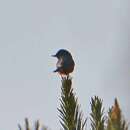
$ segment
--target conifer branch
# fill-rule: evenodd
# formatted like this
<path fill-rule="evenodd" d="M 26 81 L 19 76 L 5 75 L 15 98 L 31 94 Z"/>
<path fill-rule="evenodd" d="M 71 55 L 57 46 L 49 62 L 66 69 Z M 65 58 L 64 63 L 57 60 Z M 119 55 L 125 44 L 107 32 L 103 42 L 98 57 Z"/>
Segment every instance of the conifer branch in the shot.
<path fill-rule="evenodd" d="M 108 117 L 107 130 L 128 130 L 128 125 L 124 119 L 123 118 L 121 110 L 117 100 L 116 98 L 114 104 L 111 108 L 110 110 L 109 108 Z"/>
<path fill-rule="evenodd" d="M 34 128 L 30 128 L 30 126 L 28 118 L 25 118 L 25 128 L 24 126 L 25 130 L 49 130 L 48 129 L 48 128 L 44 126 L 41 127 L 38 119 L 34 124 Z M 19 130 L 23 130 L 23 129 L 19 123 L 18 126 Z M 40 129 L 40 128 L 41 128 L 42 129 Z"/>
<path fill-rule="evenodd" d="M 91 106 L 91 114 L 90 112 L 91 119 L 90 117 L 91 121 L 91 130 L 105 130 L 105 124 L 104 126 L 105 121 L 104 110 L 104 108 L 102 108 L 102 100 L 100 99 L 96 96 L 93 98 L 91 98 L 91 104 L 90 102 Z"/>
<path fill-rule="evenodd" d="M 86 124 L 86 120 L 84 121 L 83 122 L 83 117 L 82 112 L 78 109 L 80 109 L 79 105 L 77 101 L 77 99 L 73 91 L 72 84 L 72 79 L 69 77 L 65 78 L 62 78 L 61 96 L 60 103 L 60 109 L 58 109 L 59 113 L 60 113 L 59 118 L 60 116 L 60 122 L 64 130 L 84 130 Z"/>

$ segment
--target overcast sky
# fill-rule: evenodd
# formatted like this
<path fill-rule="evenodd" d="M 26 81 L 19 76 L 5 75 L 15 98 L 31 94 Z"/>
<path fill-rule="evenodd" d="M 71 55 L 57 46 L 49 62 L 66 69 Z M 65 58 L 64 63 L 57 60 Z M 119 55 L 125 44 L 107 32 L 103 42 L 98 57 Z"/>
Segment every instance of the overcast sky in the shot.
<path fill-rule="evenodd" d="M 17 129 L 17 123 L 24 124 L 24 117 L 29 117 L 30 121 L 34 121 L 39 118 L 43 124 L 49 126 L 52 130 L 56 130 L 60 128 L 60 126 L 57 109 L 59 105 L 61 79 L 57 74 L 51 73 L 55 68 L 56 59 L 51 57 L 51 55 L 56 53 L 58 49 L 63 48 L 68 49 L 72 54 L 76 63 L 75 71 L 72 75 L 73 79 L 73 86 L 78 98 L 85 116 L 89 116 L 90 106 L 90 99 L 92 95 L 97 95 L 103 99 L 106 110 L 113 104 L 115 96 L 118 98 L 123 112 L 127 120 L 130 121 L 130 100 L 129 102 L 130 94 L 130 14 L 129 16 L 130 8 L 129 0 L 53 0 L 7 0 L 3 1 L 0 1 L 0 123 L 0 130 L 13 130 Z"/>

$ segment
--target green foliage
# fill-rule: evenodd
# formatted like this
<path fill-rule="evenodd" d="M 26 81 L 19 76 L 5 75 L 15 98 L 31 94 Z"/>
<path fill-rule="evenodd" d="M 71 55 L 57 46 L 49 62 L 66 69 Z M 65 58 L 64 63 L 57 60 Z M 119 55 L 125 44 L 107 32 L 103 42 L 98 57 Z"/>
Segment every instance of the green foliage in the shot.
<path fill-rule="evenodd" d="M 60 116 L 60 122 L 64 130 L 84 130 L 85 125 L 86 123 L 86 119 L 84 122 L 83 119 L 82 112 L 78 109 L 80 108 L 78 103 L 77 102 L 77 98 L 76 98 L 74 93 L 73 90 L 72 86 L 72 82 L 71 78 L 67 77 L 68 78 L 62 78 L 61 96 L 60 103 L 61 101 L 60 107 L 61 108 L 57 110 L 60 112 L 59 118 Z"/>
<path fill-rule="evenodd" d="M 26 130 L 48 130 L 47 127 L 43 126 L 40 126 L 39 120 L 36 121 L 34 125 L 34 128 L 30 128 L 30 126 L 28 118 L 25 118 L 25 124 L 24 129 L 22 127 L 19 123 L 18 126 L 19 130 L 24 130 L 25 129 Z"/>
<path fill-rule="evenodd" d="M 120 107 L 116 98 L 114 104 L 110 110 L 109 108 L 108 117 L 107 130 L 128 130 L 128 125 L 124 119 L 123 118 Z"/>
<path fill-rule="evenodd" d="M 83 119 L 83 115 L 81 110 L 80 112 L 80 107 L 77 100 L 77 97 L 76 97 L 72 87 L 72 80 L 68 75 L 66 78 L 62 78 L 61 94 L 60 103 L 60 108 L 58 108 L 60 120 L 60 122 L 62 126 L 62 130 L 85 130 L 86 122 L 87 121 Z M 105 116 L 103 105 L 103 101 L 97 96 L 95 96 L 91 98 L 91 102 L 90 103 L 91 107 L 90 120 L 91 126 L 90 130 L 128 130 L 128 125 L 124 119 L 118 102 L 116 98 L 114 104 L 108 111 L 108 116 Z M 30 126 L 28 119 L 26 117 L 25 121 L 25 125 L 23 129 L 21 126 L 22 125 L 18 125 L 19 130 L 48 130 L 46 127 L 41 126 L 38 120 L 34 123 L 34 125 L 33 129 Z"/>
<path fill-rule="evenodd" d="M 93 98 L 91 98 L 91 114 L 90 112 L 91 120 L 91 129 L 94 130 L 105 130 L 105 125 L 104 127 L 105 119 L 104 112 L 104 108 L 102 108 L 102 100 L 100 99 L 96 96 Z"/>

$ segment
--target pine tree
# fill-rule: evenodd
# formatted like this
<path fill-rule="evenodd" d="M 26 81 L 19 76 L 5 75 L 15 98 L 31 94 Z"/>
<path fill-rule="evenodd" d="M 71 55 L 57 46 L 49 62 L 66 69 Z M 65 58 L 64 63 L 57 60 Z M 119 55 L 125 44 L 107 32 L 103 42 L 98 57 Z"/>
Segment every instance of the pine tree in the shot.
<path fill-rule="evenodd" d="M 18 126 L 19 130 L 24 130 L 24 129 L 27 130 L 48 130 L 47 127 L 43 126 L 40 126 L 39 120 L 37 120 L 34 124 L 34 128 L 31 128 L 29 122 L 28 118 L 25 118 L 25 124 L 24 128 L 22 128 L 22 127 L 19 123 Z"/>
<path fill-rule="evenodd" d="M 105 122 L 104 109 L 103 107 L 102 109 L 102 100 L 100 99 L 96 96 L 93 98 L 91 98 L 91 104 L 90 102 L 91 106 L 91 114 L 90 112 L 91 119 L 90 117 L 91 121 L 91 130 L 105 130 L 105 124 L 104 126 Z"/>
<path fill-rule="evenodd" d="M 123 119 L 121 110 L 119 105 L 117 99 L 115 99 L 114 106 L 113 105 L 111 109 L 109 109 L 108 116 L 108 121 L 107 130 L 128 130 L 128 126 L 125 120 Z"/>
<path fill-rule="evenodd" d="M 61 96 L 60 103 L 60 108 L 58 110 L 60 114 L 59 116 L 60 118 L 60 122 L 62 126 L 63 129 L 66 130 L 83 130 L 85 129 L 86 121 L 87 120 L 83 120 L 83 116 L 81 111 L 80 110 L 79 103 L 78 105 L 77 99 L 74 92 L 73 91 L 72 84 L 72 80 L 69 76 L 66 78 L 62 78 Z"/>

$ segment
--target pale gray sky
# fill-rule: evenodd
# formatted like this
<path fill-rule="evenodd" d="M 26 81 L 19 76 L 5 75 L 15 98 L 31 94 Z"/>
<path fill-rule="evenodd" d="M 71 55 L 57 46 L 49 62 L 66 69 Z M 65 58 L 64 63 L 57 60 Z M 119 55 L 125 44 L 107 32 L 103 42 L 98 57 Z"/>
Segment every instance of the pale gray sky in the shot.
<path fill-rule="evenodd" d="M 108 107 L 112 105 L 115 97 L 119 99 L 121 107 L 126 118 L 126 119 L 130 121 L 130 104 L 129 100 L 130 86 L 130 17 L 129 13 L 130 11 L 130 5 L 129 0 L 52 0 L 44 1 L 46 0 L 7 0 L 3 1 L 0 1 L 0 74 L 0 122 L 2 122 L 0 125 L 0 130 L 12 130 L 17 129 L 17 123 L 23 123 L 26 116 L 32 121 L 40 119 L 42 123 L 48 126 L 53 130 L 56 130 L 60 128 L 57 109 L 59 104 L 60 90 L 61 83 L 60 78 L 57 74 L 51 73 L 55 68 L 56 59 L 52 58 L 51 54 L 55 54 L 58 49 L 63 48 L 67 49 L 71 51 L 76 63 L 76 67 L 74 73 L 72 74 L 73 78 L 73 86 L 85 115 L 87 117 L 90 109 L 90 96 L 97 95 L 104 99 L 104 105 L 107 111 Z"/>

